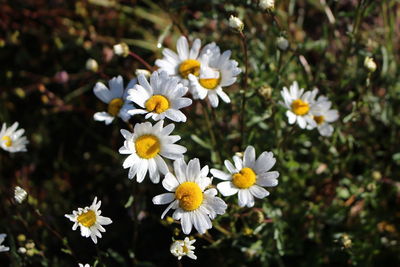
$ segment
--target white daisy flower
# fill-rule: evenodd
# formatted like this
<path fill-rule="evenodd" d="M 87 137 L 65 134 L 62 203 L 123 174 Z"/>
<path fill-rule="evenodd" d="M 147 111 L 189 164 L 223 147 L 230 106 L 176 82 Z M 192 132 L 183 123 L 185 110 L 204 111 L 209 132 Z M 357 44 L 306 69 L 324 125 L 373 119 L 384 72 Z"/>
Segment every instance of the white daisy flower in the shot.
<path fill-rule="evenodd" d="M 18 186 L 16 186 L 14 190 L 14 199 L 20 204 L 25 200 L 27 196 L 27 192 L 22 188 Z"/>
<path fill-rule="evenodd" d="M 320 134 L 327 137 L 332 135 L 333 131 L 333 127 L 330 123 L 334 122 L 339 118 L 339 114 L 337 110 L 331 109 L 332 103 L 324 96 L 320 96 L 311 108 L 312 119 L 309 124 L 310 129 L 317 127 Z"/>
<path fill-rule="evenodd" d="M 123 84 L 123 78 L 120 76 L 112 78 L 109 82 L 109 86 L 110 90 L 101 82 L 97 82 L 93 90 L 94 94 L 104 103 L 108 104 L 107 112 L 98 112 L 94 114 L 94 120 L 99 121 L 104 121 L 108 125 L 113 121 L 116 116 L 120 117 L 123 121 L 128 121 L 130 117 L 127 111 L 134 108 L 132 103 L 126 99 L 127 95 L 128 89 L 133 88 L 136 83 L 136 79 L 131 80 L 124 91 Z"/>
<path fill-rule="evenodd" d="M 171 76 L 176 77 L 180 79 L 184 86 L 188 86 L 189 82 L 187 81 L 189 73 L 199 77 L 200 67 L 200 62 L 198 59 L 200 51 L 201 45 L 200 39 L 195 39 L 190 50 L 187 39 L 182 35 L 177 42 L 177 50 L 178 54 L 167 48 L 163 49 L 163 59 L 157 59 L 155 63 L 160 69 L 160 71 L 165 71 Z"/>
<path fill-rule="evenodd" d="M 203 50 L 200 59 L 201 64 L 199 78 L 192 74 L 189 74 L 189 78 L 193 96 L 196 99 L 203 99 L 207 97 L 213 107 L 217 107 L 219 103 L 218 96 L 226 103 L 230 103 L 230 97 L 224 92 L 222 88 L 232 85 L 236 81 L 237 77 L 235 77 L 241 73 L 241 69 L 237 67 L 239 62 L 230 59 L 231 51 L 228 50 L 221 54 L 218 46 L 213 43 L 206 46 Z"/>
<path fill-rule="evenodd" d="M 170 248 L 170 252 L 176 257 L 177 257 L 179 261 L 183 256 L 186 256 L 192 259 L 197 259 L 197 257 L 194 253 L 195 246 L 194 248 L 193 244 L 197 240 L 193 239 L 191 240 L 187 237 L 186 236 L 184 240 L 175 240 L 172 244 Z"/>
<path fill-rule="evenodd" d="M 156 121 L 164 119 L 166 117 L 176 122 L 186 122 L 186 116 L 179 110 L 192 104 L 192 100 L 188 98 L 183 97 L 189 88 L 183 86 L 180 82 L 179 84 L 177 79 L 169 76 L 165 71 L 160 72 L 154 71 L 150 78 L 150 84 L 147 80 L 144 75 L 138 75 L 138 82 L 140 83 L 135 85 L 134 89 L 129 89 L 127 99 L 132 101 L 142 108 L 134 109 L 127 112 L 131 115 L 140 114 L 146 114 L 145 119 L 151 118 Z"/>
<path fill-rule="evenodd" d="M 79 263 L 79 267 L 91 267 L 90 264 L 85 264 Z"/>
<path fill-rule="evenodd" d="M 255 150 L 253 146 L 248 146 L 244 153 L 243 160 L 237 156 L 233 156 L 234 166 L 230 161 L 225 160 L 225 165 L 229 173 L 224 172 L 216 169 L 211 169 L 211 173 L 215 177 L 226 181 L 221 182 L 216 186 L 223 196 L 230 196 L 238 193 L 238 200 L 239 206 L 243 207 L 245 206 L 250 207 L 254 207 L 254 197 L 261 199 L 267 197 L 270 193 L 262 187 L 275 187 L 278 183 L 279 172 L 275 171 L 269 171 L 274 165 L 276 161 L 272 152 L 263 152 L 256 160 Z"/>
<path fill-rule="evenodd" d="M 5 252 L 10 250 L 10 248 L 5 246 L 2 244 L 4 241 L 7 235 L 3 233 L 4 234 L 0 234 L 0 252 Z"/>
<path fill-rule="evenodd" d="M 184 146 L 173 144 L 182 138 L 177 135 L 170 135 L 175 126 L 171 123 L 163 127 L 164 120 L 162 120 L 153 125 L 149 122 L 135 124 L 133 133 L 123 129 L 120 130 L 125 139 L 124 144 L 119 150 L 119 154 L 130 154 L 123 163 L 123 168 L 130 168 L 128 176 L 131 180 L 136 174 L 138 183 L 141 183 L 144 179 L 148 170 L 150 178 L 153 183 L 158 183 L 160 179 L 160 173 L 165 174 L 169 171 L 166 163 L 163 158 L 166 158 L 174 160 L 183 157 L 183 155 L 187 150 Z"/>
<path fill-rule="evenodd" d="M 27 151 L 26 146 L 29 142 L 25 136 L 21 136 L 24 134 L 25 130 L 23 129 L 16 130 L 18 127 L 19 123 L 15 122 L 13 125 L 8 128 L 6 127 L 6 123 L 3 123 L 2 127 L 0 131 L 0 147 L 5 150 L 12 153 L 19 152 L 23 152 Z"/>
<path fill-rule="evenodd" d="M 64 214 L 70 221 L 74 222 L 72 229 L 75 230 L 80 226 L 81 235 L 85 237 L 91 237 L 92 241 L 97 245 L 97 237 L 102 238 L 101 232 L 105 232 L 103 225 L 108 225 L 112 223 L 111 219 L 107 217 L 101 216 L 101 212 L 100 208 L 101 204 L 101 200 L 97 202 L 97 197 L 95 197 L 93 202 L 91 206 L 83 208 L 78 208 L 78 210 L 74 210 L 72 214 Z"/>
<path fill-rule="evenodd" d="M 209 172 L 208 165 L 200 169 L 200 163 L 197 158 L 190 160 L 187 165 L 183 158 L 178 160 L 174 161 L 174 167 L 175 175 L 168 172 L 162 182 L 164 188 L 171 193 L 166 193 L 153 197 L 153 204 L 160 205 L 169 204 L 161 217 L 162 219 L 171 208 L 175 210 L 172 216 L 175 220 L 181 220 L 182 229 L 185 234 L 189 234 L 194 226 L 200 234 L 204 234 L 206 230 L 212 228 L 212 224 L 210 219 L 214 219 L 216 215 L 225 213 L 227 205 L 221 198 L 216 197 L 218 191 L 214 188 L 207 189 L 211 184 L 211 179 L 207 176 Z"/>
<path fill-rule="evenodd" d="M 283 96 L 284 103 L 280 103 L 287 108 L 286 116 L 288 117 L 289 124 L 294 124 L 296 121 L 300 128 L 304 129 L 307 125 L 307 122 L 313 117 L 310 113 L 310 109 L 312 105 L 315 101 L 315 97 L 318 91 L 317 89 L 310 91 L 304 92 L 304 89 L 299 89 L 298 83 L 295 81 L 290 87 L 290 92 L 285 86 L 281 92 L 282 98 Z"/>

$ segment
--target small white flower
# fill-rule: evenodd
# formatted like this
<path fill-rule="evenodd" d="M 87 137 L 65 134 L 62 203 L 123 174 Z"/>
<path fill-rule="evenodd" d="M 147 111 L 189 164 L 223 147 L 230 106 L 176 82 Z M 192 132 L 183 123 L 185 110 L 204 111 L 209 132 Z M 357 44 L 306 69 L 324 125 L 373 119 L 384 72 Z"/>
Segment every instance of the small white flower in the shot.
<path fill-rule="evenodd" d="M 79 263 L 79 267 L 91 267 L 90 264 L 85 264 Z"/>
<path fill-rule="evenodd" d="M 18 250 L 19 253 L 24 254 L 28 251 L 27 250 L 25 247 L 19 247 Z"/>
<path fill-rule="evenodd" d="M 367 56 L 364 61 L 364 65 L 366 69 L 367 68 L 370 72 L 374 72 L 376 70 L 377 66 L 373 58 Z"/>
<path fill-rule="evenodd" d="M 116 55 L 125 57 L 129 55 L 130 49 L 129 51 L 129 46 L 125 43 L 120 43 L 118 44 L 117 44 L 113 46 L 113 50 Z"/>
<path fill-rule="evenodd" d="M 124 144 L 119 150 L 119 154 L 130 154 L 123 163 L 123 168 L 130 168 L 128 176 L 131 180 L 136 174 L 138 183 L 141 183 L 144 179 L 148 170 L 150 178 L 153 183 L 158 183 L 160 179 L 160 173 L 165 174 L 168 172 L 168 167 L 163 158 L 166 158 L 174 160 L 183 157 L 183 155 L 187 150 L 184 146 L 173 144 L 181 139 L 179 135 L 170 135 L 175 127 L 172 123 L 163 127 L 164 121 L 160 119 L 154 126 L 149 122 L 135 124 L 133 133 L 123 129 L 122 128 L 121 133 L 125 139 Z"/>
<path fill-rule="evenodd" d="M 276 43 L 278 48 L 283 51 L 287 50 L 289 46 L 289 43 L 287 39 L 281 36 L 276 39 Z"/>
<path fill-rule="evenodd" d="M 201 43 L 200 39 L 195 39 L 190 50 L 187 39 L 182 35 L 177 42 L 177 50 L 178 54 L 167 48 L 163 49 L 163 59 L 157 59 L 155 63 L 159 68 L 159 71 L 165 71 L 171 76 L 179 78 L 181 82 L 184 86 L 188 86 L 189 83 L 187 79 L 189 74 L 192 74 L 198 77 L 200 69 L 200 63 L 198 59 L 200 53 Z"/>
<path fill-rule="evenodd" d="M 24 129 L 15 130 L 18 128 L 19 123 L 15 122 L 13 125 L 8 128 L 6 127 L 6 123 L 3 123 L 0 132 L 0 147 L 5 150 L 12 153 L 19 152 L 23 152 L 27 151 L 26 146 L 29 143 L 26 137 L 21 135 L 23 135 L 25 131 Z"/>
<path fill-rule="evenodd" d="M 27 196 L 27 192 L 22 188 L 18 186 L 16 186 L 14 190 L 14 197 L 16 201 L 20 204 L 25 200 Z"/>
<path fill-rule="evenodd" d="M 289 124 L 294 124 L 296 121 L 300 128 L 304 129 L 309 121 L 312 120 L 312 115 L 310 114 L 310 110 L 312 105 L 315 101 L 315 97 L 318 92 L 317 88 L 312 91 L 308 91 L 304 93 L 304 89 L 299 89 L 298 83 L 295 81 L 290 87 L 290 92 L 285 86 L 281 92 L 284 102 L 280 103 L 287 108 L 286 115 L 288 118 Z"/>
<path fill-rule="evenodd" d="M 135 76 L 143 75 L 147 78 L 149 78 L 151 76 L 151 72 L 149 70 L 145 69 L 136 69 L 135 74 Z"/>
<path fill-rule="evenodd" d="M 97 61 L 94 59 L 91 58 L 86 61 L 86 69 L 93 72 L 97 72 L 99 66 L 98 65 Z"/>
<path fill-rule="evenodd" d="M 333 127 L 330 123 L 336 121 L 339 117 L 338 111 L 331 108 L 332 104 L 326 97 L 320 96 L 311 108 L 312 120 L 309 124 L 308 129 L 312 129 L 316 127 L 321 135 L 327 137 L 332 135 L 333 131 Z"/>
<path fill-rule="evenodd" d="M 204 234 L 206 230 L 212 228 L 212 224 L 210 219 L 214 219 L 217 214 L 224 214 L 227 207 L 226 203 L 220 198 L 216 196 L 218 191 L 214 188 L 207 189 L 211 184 L 211 179 L 207 176 L 209 172 L 208 165 L 200 169 L 200 163 L 197 158 L 190 160 L 187 165 L 183 158 L 174 161 L 174 167 L 175 175 L 168 172 L 162 182 L 164 188 L 171 193 L 159 194 L 153 198 L 153 203 L 157 205 L 162 205 L 169 204 L 161 217 L 162 219 L 171 208 L 175 210 L 172 216 L 175 220 L 180 220 L 183 232 L 188 235 L 191 232 L 193 225 L 200 234 Z"/>
<path fill-rule="evenodd" d="M 95 197 L 93 202 L 91 206 L 83 208 L 78 208 L 78 210 L 74 210 L 72 214 L 64 214 L 70 221 L 74 222 L 72 229 L 75 230 L 80 226 L 81 235 L 85 237 L 91 237 L 92 241 L 97 245 L 97 237 L 101 238 L 102 236 L 101 232 L 105 232 L 103 225 L 108 225 L 112 223 L 111 219 L 107 217 L 101 216 L 101 212 L 100 208 L 101 204 L 101 200 L 97 202 L 97 197 Z"/>
<path fill-rule="evenodd" d="M 169 77 L 165 71 L 160 72 L 154 71 L 150 78 L 150 84 L 147 80 L 144 75 L 139 75 L 138 80 L 139 84 L 136 84 L 134 88 L 129 90 L 127 99 L 134 102 L 143 109 L 134 109 L 127 112 L 131 115 L 140 114 L 146 114 L 145 119 L 151 118 L 156 121 L 164 119 L 166 117 L 175 122 L 186 122 L 186 116 L 179 110 L 192 104 L 192 100 L 188 98 L 182 97 L 187 93 L 188 88 L 179 83 L 179 80 L 173 77 Z"/>
<path fill-rule="evenodd" d="M 193 239 L 191 240 L 187 237 L 186 236 L 184 240 L 175 240 L 172 244 L 170 248 L 170 252 L 176 257 L 177 257 L 179 261 L 183 256 L 186 256 L 192 259 L 197 259 L 197 257 L 194 253 L 195 246 L 194 248 L 193 244 L 197 240 Z"/>
<path fill-rule="evenodd" d="M 199 77 L 189 74 L 190 83 L 194 99 L 203 99 L 207 97 L 213 107 L 217 107 L 219 103 L 218 96 L 226 103 L 230 103 L 230 98 L 221 88 L 229 86 L 236 82 L 237 76 L 241 73 L 241 69 L 237 67 L 239 62 L 230 59 L 231 51 L 228 50 L 221 54 L 219 47 L 213 43 L 208 45 L 204 48 L 206 52 L 201 55 L 200 60 L 201 64 Z"/>
<path fill-rule="evenodd" d="M 242 31 L 244 27 L 244 24 L 238 17 L 231 15 L 229 19 L 229 26 L 234 29 L 240 31 Z"/>
<path fill-rule="evenodd" d="M 245 149 L 243 160 L 237 156 L 233 156 L 234 166 L 230 161 L 225 160 L 225 165 L 229 173 L 224 172 L 216 169 L 211 169 L 212 176 L 225 181 L 218 184 L 217 187 L 223 196 L 229 196 L 238 193 L 239 206 L 243 207 L 245 206 L 250 207 L 254 207 L 254 197 L 261 199 L 267 197 L 270 193 L 262 187 L 275 187 L 278 183 L 279 172 L 275 171 L 269 171 L 275 164 L 276 160 L 274 157 L 272 152 L 263 152 L 256 160 L 255 150 L 253 146 L 249 146 Z"/>
<path fill-rule="evenodd" d="M 10 248 L 5 246 L 2 244 L 4 241 L 7 235 L 3 233 L 4 234 L 0 234 L 0 252 L 5 252 L 10 250 Z"/>
<path fill-rule="evenodd" d="M 274 0 L 260 0 L 259 6 L 263 9 L 266 10 L 270 10 L 270 11 L 274 10 L 275 5 Z"/>
<path fill-rule="evenodd" d="M 130 117 L 128 110 L 134 109 L 133 103 L 126 99 L 128 90 L 134 87 L 137 81 L 136 79 L 132 79 L 128 84 L 125 91 L 123 85 L 123 80 L 121 76 L 112 78 L 109 82 L 109 86 L 110 90 L 101 82 L 97 82 L 93 90 L 94 94 L 104 103 L 108 104 L 107 112 L 98 112 L 94 114 L 93 118 L 97 121 L 104 121 L 108 125 L 113 121 L 116 116 L 120 117 L 123 121 L 128 121 Z"/>

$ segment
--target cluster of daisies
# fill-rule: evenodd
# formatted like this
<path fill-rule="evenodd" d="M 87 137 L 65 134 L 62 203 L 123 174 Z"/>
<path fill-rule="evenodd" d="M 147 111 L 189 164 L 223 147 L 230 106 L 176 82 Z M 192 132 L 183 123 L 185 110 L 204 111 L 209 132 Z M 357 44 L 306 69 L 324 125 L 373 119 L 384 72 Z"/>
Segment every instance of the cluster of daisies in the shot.
<path fill-rule="evenodd" d="M 317 128 L 319 132 L 322 136 L 331 136 L 334 130 L 331 123 L 337 120 L 339 116 L 338 111 L 331 108 L 332 104 L 327 97 L 322 95 L 317 98 L 318 90 L 316 88 L 311 91 L 304 91 L 303 87 L 300 90 L 297 82 L 293 82 L 289 89 L 284 87 L 281 93 L 283 100 L 282 105 L 287 108 L 286 114 L 289 124 L 297 123 L 300 128 L 311 130 Z"/>
<path fill-rule="evenodd" d="M 171 209 L 173 219 L 180 222 L 183 234 L 189 235 L 194 228 L 200 235 L 212 228 L 212 220 L 226 212 L 227 204 L 219 195 L 226 197 L 237 194 L 239 207 L 253 207 L 256 199 L 263 199 L 270 194 L 265 188 L 277 186 L 279 173 L 271 170 L 277 161 L 272 152 L 262 152 L 257 158 L 254 146 L 248 146 L 242 154 L 233 156 L 232 161 L 224 160 L 226 170 L 210 169 L 207 165 L 203 166 L 197 158 L 185 161 L 184 155 L 188 150 L 182 145 L 177 143 L 182 137 L 172 134 L 176 125 L 164 121 L 186 122 L 187 118 L 182 109 L 190 106 L 194 99 L 203 100 L 207 98 L 213 108 L 217 107 L 220 99 L 226 103 L 230 103 L 230 98 L 222 89 L 234 84 L 241 71 L 236 60 L 230 59 L 231 51 L 222 52 L 214 42 L 201 47 L 201 41 L 197 38 L 190 47 L 186 38 L 182 36 L 177 41 L 177 53 L 167 48 L 163 50 L 163 58 L 155 61 L 158 70 L 148 74 L 144 73 L 138 75 L 125 86 L 121 76 L 115 77 L 108 82 L 108 87 L 99 81 L 92 91 L 101 101 L 107 104 L 107 111 L 94 113 L 94 119 L 109 124 L 117 117 L 128 123 L 132 115 L 143 115 L 145 120 L 153 120 L 135 124 L 132 131 L 120 129 L 124 140 L 123 145 L 118 152 L 127 156 L 121 167 L 128 169 L 128 179 L 135 179 L 139 184 L 148 176 L 153 184 L 161 183 L 166 192 L 152 198 L 154 205 L 167 205 L 161 216 L 162 220 Z M 297 123 L 300 127 L 310 129 L 317 128 L 322 136 L 330 136 L 334 128 L 329 124 L 338 118 L 338 112 L 331 109 L 331 102 L 324 96 L 316 97 L 319 90 L 304 92 L 295 81 L 290 89 L 284 88 L 281 93 L 284 100 L 283 105 L 289 109 L 286 113 L 290 124 Z M 112 223 L 111 219 L 101 215 L 101 202 L 95 197 L 91 205 L 74 211 L 64 216 L 73 222 L 72 230 L 79 228 L 82 236 L 91 238 L 95 244 L 105 230 L 104 226 Z M 24 129 L 17 130 L 18 122 L 8 128 L 3 124 L 0 134 L 0 146 L 5 150 L 11 152 L 26 151 L 27 138 L 23 137 Z M 193 243 L 196 241 L 186 236 L 183 240 L 175 240 L 170 249 L 172 254 L 180 259 L 184 256 L 195 259 Z M 20 188 L 15 189 L 17 203 L 26 198 L 26 192 Z M 7 248 L 1 245 L 5 235 L 0 235 L 0 252 Z M 212 183 L 213 177 L 221 180 L 215 187 Z M 192 98 L 186 97 L 189 93 Z"/>
<path fill-rule="evenodd" d="M 176 125 L 172 124 L 164 121 L 185 122 L 187 118 L 181 109 L 192 105 L 192 99 L 186 96 L 189 92 L 193 99 L 208 99 L 212 107 L 218 107 L 220 98 L 227 103 L 231 100 L 222 88 L 232 85 L 241 71 L 236 61 L 231 59 L 231 51 L 222 52 L 215 43 L 206 44 L 202 49 L 200 40 L 196 38 L 190 48 L 186 38 L 182 36 L 177 40 L 177 54 L 168 48 L 163 50 L 164 57 L 154 63 L 160 68 L 147 77 L 141 73 L 125 87 L 121 76 L 109 80 L 109 88 L 100 82 L 94 86 L 94 94 L 108 106 L 107 111 L 95 113 L 94 119 L 110 124 L 117 116 L 128 123 L 130 116 L 143 115 L 145 120 L 152 119 L 155 123 L 148 121 L 135 124 L 132 132 L 121 128 L 121 133 L 125 140 L 118 152 L 127 156 L 123 163 L 123 168 L 128 169 L 128 179 L 135 179 L 140 184 L 147 175 L 154 184 L 161 183 L 166 192 L 153 197 L 154 205 L 168 205 L 160 218 L 164 218 L 168 211 L 173 210 L 172 218 L 180 223 L 184 234 L 189 235 L 194 228 L 200 235 L 212 228 L 212 221 L 218 215 L 224 214 L 228 206 L 218 194 L 225 196 L 238 195 L 238 202 L 241 207 L 254 207 L 255 198 L 264 198 L 270 193 L 264 188 L 277 186 L 279 173 L 271 170 L 276 160 L 271 152 L 263 152 L 257 159 L 254 147 L 250 146 L 245 150 L 242 157 L 234 156 L 232 162 L 225 160 L 226 171 L 215 169 L 210 170 L 208 166 L 202 166 L 198 158 L 194 158 L 186 162 L 184 158 L 187 148 L 177 143 L 182 137 L 172 134 Z M 101 216 L 100 204 L 96 198 L 90 207 L 81 208 L 65 216 L 74 222 L 73 230 L 80 228 L 82 236 L 89 237 L 96 243 L 104 230 L 103 226 L 112 223 L 111 219 Z M 179 258 L 186 256 L 195 259 L 193 241 L 187 237 L 182 240 L 175 240 L 171 247 L 171 253 Z M 212 176 L 222 180 L 216 187 L 212 185 Z"/>

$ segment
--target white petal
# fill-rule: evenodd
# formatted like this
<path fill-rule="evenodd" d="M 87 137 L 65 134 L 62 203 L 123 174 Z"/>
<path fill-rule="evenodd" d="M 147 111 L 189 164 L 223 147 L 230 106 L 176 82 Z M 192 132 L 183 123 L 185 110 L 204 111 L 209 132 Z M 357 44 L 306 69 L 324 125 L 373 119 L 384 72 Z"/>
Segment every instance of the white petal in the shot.
<path fill-rule="evenodd" d="M 99 99 L 105 103 L 109 103 L 112 99 L 111 93 L 108 89 L 103 83 L 97 82 L 93 90 L 94 93 Z"/>
<path fill-rule="evenodd" d="M 248 189 L 240 189 L 238 193 L 238 200 L 239 206 L 243 207 L 245 206 L 250 207 L 254 206 L 254 199 L 252 195 L 250 193 Z"/>
<path fill-rule="evenodd" d="M 227 181 L 223 182 L 220 182 L 217 186 L 218 190 L 220 191 L 223 196 L 230 196 L 236 194 L 238 192 L 238 188 L 235 187 L 231 181 Z"/>
<path fill-rule="evenodd" d="M 257 185 L 254 185 L 249 188 L 250 193 L 257 198 L 261 199 L 264 198 L 269 195 L 269 192 L 265 189 Z"/>
<path fill-rule="evenodd" d="M 170 203 L 175 200 L 175 195 L 172 193 L 163 193 L 165 194 L 161 194 L 154 197 L 153 198 L 152 200 L 153 204 L 158 205 L 164 205 Z"/>
<path fill-rule="evenodd" d="M 157 166 L 158 170 L 163 174 L 169 173 L 168 172 L 169 170 L 167 165 L 164 160 L 165 159 L 163 159 L 158 155 L 153 159 L 155 159 Z"/>
<path fill-rule="evenodd" d="M 278 182 L 277 178 L 279 177 L 279 173 L 276 171 L 271 171 L 273 172 L 269 172 L 261 174 L 260 173 L 257 177 L 256 185 L 257 184 L 261 186 L 273 187 L 277 185 L 278 183 Z"/>
<path fill-rule="evenodd" d="M 184 212 L 182 215 L 181 219 L 181 223 L 182 229 L 185 235 L 186 234 L 190 234 L 190 233 L 192 229 L 192 223 L 190 217 L 190 213 L 188 212 Z"/>
<path fill-rule="evenodd" d="M 248 146 L 245 151 L 244 154 L 243 162 L 243 166 L 244 166 L 248 167 L 253 168 L 253 166 L 255 162 L 255 150 L 253 146 Z"/>
<path fill-rule="evenodd" d="M 175 176 L 171 173 L 167 173 L 165 177 L 162 182 L 163 187 L 167 190 L 171 192 L 174 192 L 175 190 L 179 185 L 179 183 Z"/>
<path fill-rule="evenodd" d="M 143 159 L 137 164 L 138 166 L 137 174 L 137 178 L 136 178 L 138 183 L 141 183 L 144 179 L 146 175 L 148 168 L 148 161 L 144 159 Z"/>
<path fill-rule="evenodd" d="M 178 39 L 177 44 L 177 50 L 179 57 L 180 60 L 185 60 L 189 58 L 189 47 L 187 39 L 183 36 L 182 36 Z"/>
<path fill-rule="evenodd" d="M 226 167 L 230 173 L 235 173 L 239 172 L 229 160 L 225 160 L 224 163 Z"/>
<path fill-rule="evenodd" d="M 210 171 L 213 176 L 219 179 L 225 180 L 229 180 L 231 179 L 231 175 L 222 171 L 215 169 L 211 169 Z"/>
<path fill-rule="evenodd" d="M 287 112 L 286 110 L 286 115 L 288 118 L 289 125 L 290 124 L 294 124 L 296 120 L 296 116 L 297 117 L 292 111 L 288 110 Z"/>

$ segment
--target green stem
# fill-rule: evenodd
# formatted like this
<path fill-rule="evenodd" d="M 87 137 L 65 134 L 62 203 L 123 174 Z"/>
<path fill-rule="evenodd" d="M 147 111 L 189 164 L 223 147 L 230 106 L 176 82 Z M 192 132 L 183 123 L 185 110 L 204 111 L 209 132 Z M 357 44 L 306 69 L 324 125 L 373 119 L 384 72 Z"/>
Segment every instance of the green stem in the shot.
<path fill-rule="evenodd" d="M 245 140 L 245 116 L 246 98 L 246 94 L 248 86 L 248 71 L 249 67 L 248 56 L 248 49 L 246 39 L 246 37 L 243 32 L 240 32 L 240 34 L 242 45 L 243 50 L 245 58 L 245 70 L 243 82 L 242 106 L 241 109 L 241 121 L 240 125 L 241 139 L 241 146 L 244 150 Z"/>
<path fill-rule="evenodd" d="M 215 152 L 217 156 L 217 163 L 220 164 L 221 164 L 221 158 L 220 151 L 217 147 L 216 139 L 214 131 L 211 123 L 209 114 L 208 113 L 208 109 L 205 105 L 204 101 L 200 101 L 203 111 L 206 123 L 207 128 L 210 136 L 213 149 Z"/>

